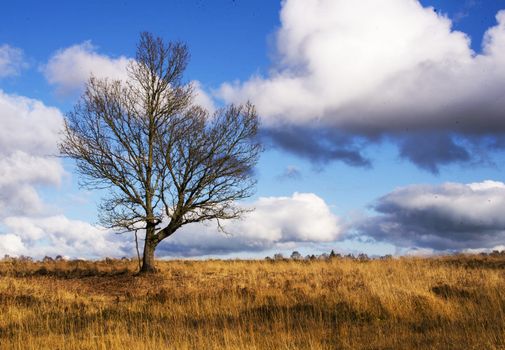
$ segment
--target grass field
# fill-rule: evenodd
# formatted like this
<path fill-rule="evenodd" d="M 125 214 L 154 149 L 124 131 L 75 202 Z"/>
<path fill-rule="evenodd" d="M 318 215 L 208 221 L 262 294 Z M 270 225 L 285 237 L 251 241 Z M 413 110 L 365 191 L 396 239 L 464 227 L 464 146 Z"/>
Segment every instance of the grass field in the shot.
<path fill-rule="evenodd" d="M 136 263 L 131 261 L 104 261 L 100 262 L 66 261 L 40 263 L 13 261 L 0 262 L 0 349 L 7 349 L 505 349 L 505 256 L 458 256 L 438 258 L 409 258 L 362 261 L 340 258 L 324 261 L 183 261 L 158 262 L 160 273 L 150 276 L 135 276 Z"/>

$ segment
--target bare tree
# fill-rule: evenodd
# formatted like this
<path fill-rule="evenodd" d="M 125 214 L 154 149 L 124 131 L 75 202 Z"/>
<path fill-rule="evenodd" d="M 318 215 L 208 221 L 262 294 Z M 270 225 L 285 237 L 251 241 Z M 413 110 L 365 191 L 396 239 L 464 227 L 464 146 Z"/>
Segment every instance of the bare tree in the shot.
<path fill-rule="evenodd" d="M 185 224 L 215 219 L 220 227 L 220 220 L 238 218 L 244 211 L 235 201 L 249 197 L 254 187 L 253 168 L 257 162 L 261 148 L 257 140 L 258 118 L 253 105 L 229 106 L 212 114 L 193 103 L 193 90 L 191 84 L 183 83 L 182 76 L 189 58 L 187 47 L 180 43 L 166 43 L 148 33 L 141 33 L 135 59 L 129 64 L 127 81 L 91 78 L 87 83 L 84 94 L 65 120 L 65 127 L 60 147 L 61 154 L 75 160 L 81 177 L 81 185 L 90 189 L 109 189 L 101 205 L 100 222 L 107 227 L 125 231 L 145 230 L 145 239 L 141 272 L 154 272 L 154 252 L 159 243 Z"/>

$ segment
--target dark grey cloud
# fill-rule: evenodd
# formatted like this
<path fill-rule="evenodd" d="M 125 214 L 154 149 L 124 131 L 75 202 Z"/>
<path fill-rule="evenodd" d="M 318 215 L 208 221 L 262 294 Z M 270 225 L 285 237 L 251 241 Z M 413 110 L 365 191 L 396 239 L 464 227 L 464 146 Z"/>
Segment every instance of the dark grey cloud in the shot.
<path fill-rule="evenodd" d="M 172 237 L 162 242 L 157 248 L 156 255 L 160 257 L 194 257 L 220 255 L 235 254 L 243 252 L 253 253 L 267 250 L 274 247 L 274 242 L 267 241 L 249 242 L 234 238 L 233 236 L 220 236 L 222 233 L 216 231 L 212 237 L 208 237 L 208 239 L 198 239 L 187 243 L 179 241 L 172 241 Z M 177 232 L 176 235 L 181 235 L 185 232 Z"/>
<path fill-rule="evenodd" d="M 331 161 L 341 161 L 347 165 L 361 167 L 369 167 L 372 163 L 362 153 L 360 144 L 360 140 L 344 135 L 333 130 L 315 129 L 290 126 L 282 128 L 265 128 L 262 133 L 264 139 L 270 146 L 277 147 L 285 151 L 293 153 L 310 161 L 318 165 L 323 165 Z"/>
<path fill-rule="evenodd" d="M 374 238 L 375 240 L 389 242 L 398 246 L 411 247 L 431 248 L 437 250 L 479 248 L 489 248 L 503 243 L 505 236 L 505 217 L 502 212 L 505 205 L 505 184 L 500 182 L 487 181 L 480 183 L 467 184 L 447 183 L 437 186 L 431 185 L 414 185 L 396 190 L 378 199 L 372 207 L 378 215 L 367 218 L 357 225 L 358 234 Z"/>
<path fill-rule="evenodd" d="M 428 133 L 426 134 L 414 134 L 403 137 L 403 140 L 400 139 L 398 143 L 400 156 L 410 161 L 419 167 L 433 173 L 439 173 L 439 166 L 460 162 L 468 162 L 474 157 L 466 147 L 465 145 L 457 144 L 453 137 L 450 135 L 438 133 Z"/>
<path fill-rule="evenodd" d="M 442 167 L 454 164 L 462 165 L 472 163 L 483 165 L 491 164 L 493 155 L 505 151 L 505 137 L 493 134 L 468 136 L 451 132 L 442 132 L 438 130 L 422 132 L 407 132 L 384 134 L 359 135 L 328 129 L 305 129 L 297 127 L 288 127 L 281 129 L 268 129 L 263 131 L 263 140 L 271 147 L 278 148 L 308 160 L 318 166 L 323 166 L 330 162 L 339 161 L 350 166 L 367 168 L 373 166 L 373 158 L 368 156 L 368 146 L 388 142 L 397 146 L 399 157 L 414 164 L 419 168 L 437 175 Z"/>

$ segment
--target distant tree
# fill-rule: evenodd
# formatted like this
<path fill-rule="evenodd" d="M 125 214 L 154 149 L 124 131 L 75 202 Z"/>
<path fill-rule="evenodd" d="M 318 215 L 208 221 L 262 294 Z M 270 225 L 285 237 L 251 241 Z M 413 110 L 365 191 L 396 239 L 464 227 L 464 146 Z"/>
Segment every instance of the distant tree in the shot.
<path fill-rule="evenodd" d="M 295 260 L 299 260 L 303 259 L 303 256 L 297 251 L 293 251 L 290 257 L 291 257 L 291 259 Z"/>
<path fill-rule="evenodd" d="M 238 218 L 245 211 L 235 203 L 251 195 L 254 187 L 253 168 L 257 162 L 261 148 L 257 140 L 258 117 L 252 104 L 223 108 L 213 114 L 194 104 L 193 85 L 181 81 L 190 56 L 187 47 L 181 43 L 168 43 L 145 32 L 140 38 L 135 58 L 128 67 L 128 79 L 124 81 L 92 78 L 87 82 L 84 93 L 72 112 L 67 115 L 60 150 L 61 154 L 76 160 L 82 186 L 91 189 L 108 189 L 108 196 L 102 201 L 99 219 L 104 226 L 123 231 L 143 230 L 145 240 L 141 268 L 141 272 L 155 272 L 154 253 L 158 244 L 186 224 L 216 219 L 219 228 L 221 220 Z"/>
<path fill-rule="evenodd" d="M 17 261 L 24 262 L 33 262 L 33 258 L 29 256 L 21 255 L 17 258 Z"/>
<path fill-rule="evenodd" d="M 362 261 L 366 261 L 370 260 L 370 259 L 367 254 L 363 253 L 360 253 L 357 258 L 358 258 L 358 260 Z"/>
<path fill-rule="evenodd" d="M 284 257 L 282 253 L 276 253 L 273 258 L 275 259 L 273 260 L 284 260 Z"/>
<path fill-rule="evenodd" d="M 329 256 L 331 258 L 335 258 L 337 256 L 333 249 L 332 249 Z"/>
<path fill-rule="evenodd" d="M 502 255 L 500 254 L 502 253 L 498 250 L 493 250 L 489 255 L 494 257 Z"/>

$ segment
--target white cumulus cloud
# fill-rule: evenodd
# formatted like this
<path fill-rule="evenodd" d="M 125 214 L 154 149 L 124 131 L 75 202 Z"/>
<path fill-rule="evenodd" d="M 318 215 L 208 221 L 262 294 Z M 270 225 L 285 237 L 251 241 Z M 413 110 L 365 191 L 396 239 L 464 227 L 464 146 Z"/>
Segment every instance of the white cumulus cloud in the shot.
<path fill-rule="evenodd" d="M 214 254 L 223 254 L 250 251 L 260 251 L 289 244 L 320 242 L 331 242 L 341 238 L 344 232 L 344 224 L 330 209 L 323 199 L 312 193 L 295 193 L 289 197 L 262 197 L 245 207 L 255 210 L 248 213 L 240 220 L 223 222 L 226 234 L 219 232 L 215 223 L 188 225 L 164 241 L 160 246 L 160 255 L 191 256 Z"/>
<path fill-rule="evenodd" d="M 199 81 L 195 80 L 191 82 L 193 86 L 194 90 L 194 103 L 202 107 L 207 110 L 211 113 L 215 112 L 217 108 L 212 97 L 207 92 Z"/>
<path fill-rule="evenodd" d="M 40 197 L 38 191 L 41 185 L 55 190 L 60 184 L 65 172 L 60 160 L 57 156 L 57 145 L 64 118 L 58 109 L 46 106 L 41 102 L 30 98 L 7 94 L 0 90 L 0 223 L 1 227 L 0 240 L 0 255 L 27 255 L 40 258 L 46 255 L 64 255 L 78 257 L 96 257 L 124 253 L 125 243 L 118 240 L 111 234 L 82 221 L 71 220 L 63 216 L 48 215 L 49 209 Z"/>
<path fill-rule="evenodd" d="M 57 51 L 42 68 L 43 72 L 47 80 L 50 84 L 54 85 L 59 93 L 66 94 L 80 91 L 88 80 L 92 75 L 98 78 L 104 78 L 121 80 L 125 81 L 129 79 L 127 67 L 133 59 L 125 56 L 112 57 L 99 53 L 94 45 L 89 40 Z M 207 93 L 199 81 L 195 80 L 191 82 L 194 88 L 194 102 L 212 112 L 216 110 L 213 98 Z"/>
<path fill-rule="evenodd" d="M 33 214 L 42 210 L 43 205 L 36 191 L 37 185 L 58 186 L 65 172 L 57 156 L 57 143 L 64 118 L 58 109 L 45 106 L 42 102 L 24 97 L 10 95 L 0 91 L 0 217 L 16 214 Z"/>
<path fill-rule="evenodd" d="M 459 139 L 489 135 L 502 137 L 505 133 L 505 124 L 502 114 L 505 107 L 505 11 L 499 12 L 496 17 L 498 23 L 488 30 L 483 40 L 483 50 L 480 55 L 472 51 L 467 34 L 453 30 L 451 20 L 414 0 L 361 0 L 357 1 L 337 0 L 285 0 L 283 4 L 280 17 L 281 25 L 277 33 L 277 62 L 268 76 L 254 76 L 244 82 L 222 84 L 219 95 L 227 102 L 239 102 L 250 100 L 256 105 L 266 127 L 274 129 L 273 137 L 284 148 L 305 156 L 316 156 L 326 149 L 328 159 L 340 159 L 352 165 L 368 165 L 357 157 L 361 155 L 360 147 L 355 142 L 355 137 L 377 142 L 386 135 L 398 143 L 401 155 L 426 169 L 436 172 L 440 164 L 470 160 L 473 152 Z M 295 134 L 306 140 L 306 147 L 292 146 L 284 141 Z M 442 155 L 436 145 L 446 148 Z M 349 157 L 348 151 L 356 153 L 356 158 Z M 412 147 L 423 143 L 432 147 Z M 342 138 L 341 133 L 347 134 L 349 138 Z"/>
<path fill-rule="evenodd" d="M 99 78 L 123 79 L 127 79 L 127 69 L 130 59 L 124 56 L 113 58 L 97 53 L 96 47 L 89 41 L 57 51 L 43 68 L 43 72 L 49 83 L 55 85 L 59 93 L 68 93 L 78 91 L 82 88 L 85 82 L 93 75 Z"/>

